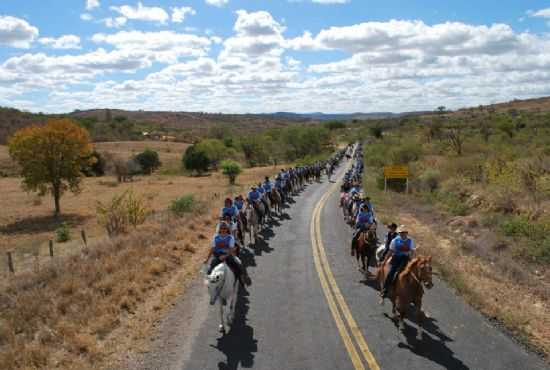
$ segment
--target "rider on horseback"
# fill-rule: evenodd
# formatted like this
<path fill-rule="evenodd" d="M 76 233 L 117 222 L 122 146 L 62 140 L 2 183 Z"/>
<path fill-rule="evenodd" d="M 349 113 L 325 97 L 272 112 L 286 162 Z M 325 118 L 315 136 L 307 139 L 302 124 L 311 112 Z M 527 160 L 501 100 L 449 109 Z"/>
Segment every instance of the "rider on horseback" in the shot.
<path fill-rule="evenodd" d="M 386 297 L 390 287 L 393 282 L 396 275 L 400 271 L 407 265 L 410 259 L 416 257 L 416 248 L 412 239 L 408 238 L 408 229 L 402 224 L 397 230 L 398 236 L 391 241 L 389 248 L 389 252 L 386 260 L 391 257 L 391 268 L 384 283 L 384 287 L 381 293 L 381 297 Z"/>
<path fill-rule="evenodd" d="M 259 204 L 261 201 L 262 194 L 258 190 L 256 186 L 251 186 L 251 191 L 247 194 L 247 198 L 248 202 L 252 205 L 257 214 L 259 219 L 263 218 L 263 214 L 260 209 Z"/>
<path fill-rule="evenodd" d="M 368 211 L 364 205 L 363 205 L 360 210 L 356 218 L 355 229 L 356 229 L 352 239 L 351 248 L 351 253 L 353 257 L 354 251 L 357 240 L 360 234 L 370 228 L 374 222 L 372 215 L 372 213 Z"/>
<path fill-rule="evenodd" d="M 251 281 L 246 269 L 236 255 L 235 240 L 231 234 L 229 225 L 223 221 L 219 226 L 219 233 L 213 237 L 210 251 L 205 263 L 213 256 L 207 273 L 210 274 L 217 265 L 225 261 L 229 267 L 233 270 L 240 282 L 244 285 L 250 285 Z"/>
<path fill-rule="evenodd" d="M 233 221 L 235 221 L 239 210 L 238 209 L 234 204 L 233 206 L 233 200 L 232 202 L 231 198 L 226 198 L 224 203 L 224 207 L 221 210 L 220 214 L 220 218 L 222 219 L 226 216 L 230 216 Z"/>
<path fill-rule="evenodd" d="M 388 228 L 388 232 L 386 236 L 385 247 L 380 257 L 380 261 L 383 261 L 382 264 L 383 265 L 385 261 L 385 257 L 388 251 L 389 251 L 390 245 L 393 239 L 395 239 L 398 235 L 396 231 L 398 226 L 394 223 L 391 224 L 387 225 Z"/>

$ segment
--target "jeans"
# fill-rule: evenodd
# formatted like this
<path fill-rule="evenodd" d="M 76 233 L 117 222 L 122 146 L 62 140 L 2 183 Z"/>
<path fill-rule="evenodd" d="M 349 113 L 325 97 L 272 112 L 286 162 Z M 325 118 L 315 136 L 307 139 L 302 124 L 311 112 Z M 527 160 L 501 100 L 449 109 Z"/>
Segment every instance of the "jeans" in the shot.
<path fill-rule="evenodd" d="M 393 255 L 391 262 L 391 268 L 389 273 L 387 277 L 386 278 L 384 285 L 384 291 L 387 292 L 390 285 L 392 283 L 397 272 L 403 269 L 407 264 L 409 260 L 409 256 L 407 255 Z"/>

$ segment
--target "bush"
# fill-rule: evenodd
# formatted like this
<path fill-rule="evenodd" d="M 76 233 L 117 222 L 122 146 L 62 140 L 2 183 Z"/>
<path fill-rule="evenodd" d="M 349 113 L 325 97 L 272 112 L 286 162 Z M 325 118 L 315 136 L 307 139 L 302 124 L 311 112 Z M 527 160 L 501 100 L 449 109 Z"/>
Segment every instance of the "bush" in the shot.
<path fill-rule="evenodd" d="M 61 243 L 69 241 L 71 238 L 69 225 L 65 222 L 64 222 L 55 230 L 56 236 L 56 242 Z"/>
<path fill-rule="evenodd" d="M 175 200 L 170 204 L 169 209 L 173 214 L 181 218 L 184 214 L 193 212 L 195 208 L 196 203 L 193 194 L 187 194 Z"/>
<path fill-rule="evenodd" d="M 187 148 L 185 153 L 183 156 L 182 161 L 184 168 L 190 171 L 196 171 L 199 175 L 208 170 L 210 162 L 208 155 L 202 150 L 198 149 L 196 145 L 192 145 Z"/>
<path fill-rule="evenodd" d="M 126 232 L 129 225 L 136 227 L 140 224 L 144 223 L 149 211 L 145 204 L 143 198 L 136 196 L 130 189 L 120 195 L 115 196 L 106 204 L 97 201 L 97 215 L 98 223 L 105 228 L 109 236 L 120 234 Z"/>
<path fill-rule="evenodd" d="M 330 130 L 342 129 L 346 127 L 346 125 L 344 122 L 334 120 L 336 121 L 329 121 L 325 123 L 325 127 L 329 129 Z"/>
<path fill-rule="evenodd" d="M 527 257 L 535 261 L 536 262 L 541 263 L 550 264 L 550 238 L 547 238 L 541 241 L 533 241 L 528 244 L 526 250 Z"/>
<path fill-rule="evenodd" d="M 399 165 L 405 165 L 411 162 L 416 161 L 420 158 L 421 153 L 421 149 L 419 145 L 414 144 L 410 143 L 412 144 L 407 144 L 399 146 L 395 148 L 390 152 L 390 156 L 392 164 Z"/>
<path fill-rule="evenodd" d="M 379 126 L 374 126 L 369 128 L 369 132 L 371 136 L 376 137 L 374 138 L 379 139 L 383 137 L 383 129 Z"/>
<path fill-rule="evenodd" d="M 141 169 L 144 174 L 152 174 L 152 172 L 161 166 L 161 164 L 158 153 L 155 151 L 150 149 L 146 149 L 146 150 L 139 154 L 135 156 L 135 161 L 140 164 Z"/>
<path fill-rule="evenodd" d="M 88 177 L 96 176 L 97 177 L 102 176 L 105 174 L 107 167 L 107 162 L 105 158 L 98 152 L 94 150 L 90 155 L 89 160 L 87 164 L 83 166 L 81 170 L 84 175 Z"/>
<path fill-rule="evenodd" d="M 421 183 L 422 188 L 423 188 L 431 192 L 435 191 L 439 188 L 441 175 L 439 171 L 434 169 L 428 169 L 421 174 L 419 179 Z"/>
<path fill-rule="evenodd" d="M 468 214 L 469 210 L 468 206 L 456 193 L 450 192 L 436 192 L 435 194 L 436 200 L 444 205 L 448 212 L 455 216 L 464 216 Z"/>
<path fill-rule="evenodd" d="M 220 165 L 221 165 L 222 173 L 226 176 L 227 176 L 231 185 L 235 184 L 236 177 L 242 172 L 242 168 L 240 164 L 238 162 L 231 160 L 225 160 L 223 161 L 222 161 Z"/>

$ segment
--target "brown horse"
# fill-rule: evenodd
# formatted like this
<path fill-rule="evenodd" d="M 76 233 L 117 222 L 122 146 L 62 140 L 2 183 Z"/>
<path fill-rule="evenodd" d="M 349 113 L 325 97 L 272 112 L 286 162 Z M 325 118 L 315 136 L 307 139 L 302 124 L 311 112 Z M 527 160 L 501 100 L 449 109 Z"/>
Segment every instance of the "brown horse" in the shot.
<path fill-rule="evenodd" d="M 273 211 L 277 213 L 279 215 L 281 214 L 282 204 L 282 200 L 281 196 L 276 188 L 272 188 L 270 193 L 270 197 L 272 204 Z"/>
<path fill-rule="evenodd" d="M 371 259 L 375 261 L 375 253 L 377 246 L 378 240 L 376 232 L 376 227 L 373 225 L 365 231 L 364 231 L 358 236 L 357 241 L 353 247 L 359 268 L 364 272 L 367 277 L 370 275 L 368 268 L 371 264 Z"/>
<path fill-rule="evenodd" d="M 431 256 L 420 256 L 410 261 L 404 269 L 398 274 L 388 292 L 390 300 L 392 301 L 392 312 L 394 315 L 394 320 L 398 320 L 398 326 L 402 331 L 404 328 L 404 318 L 412 302 L 417 310 L 418 339 L 421 339 L 423 331 L 422 326 L 424 315 L 422 311 L 422 299 L 424 292 L 423 286 L 430 290 L 433 287 L 432 274 Z M 383 289 L 384 282 L 391 266 L 388 260 L 383 267 L 379 268 L 378 275 L 380 289 Z M 381 305 L 385 301 L 382 297 Z M 397 315 L 398 311 L 399 317 Z"/>

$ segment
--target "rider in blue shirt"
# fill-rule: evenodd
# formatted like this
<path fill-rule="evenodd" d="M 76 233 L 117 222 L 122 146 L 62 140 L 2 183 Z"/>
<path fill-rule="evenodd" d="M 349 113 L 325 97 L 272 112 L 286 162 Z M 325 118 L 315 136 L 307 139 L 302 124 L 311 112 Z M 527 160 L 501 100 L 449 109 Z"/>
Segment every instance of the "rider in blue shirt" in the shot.
<path fill-rule="evenodd" d="M 224 203 L 224 207 L 221 209 L 220 216 L 223 219 L 226 215 L 230 216 L 232 220 L 235 220 L 237 216 L 238 212 L 238 211 L 237 207 L 233 205 L 231 198 L 227 198 Z"/>
<path fill-rule="evenodd" d="M 226 262 L 229 267 L 235 272 L 236 276 L 243 285 L 250 285 L 251 281 L 244 266 L 243 266 L 241 262 L 236 256 L 235 240 L 230 231 L 229 225 L 223 221 L 219 227 L 219 232 L 213 238 L 210 251 L 205 263 L 212 257 L 208 271 L 209 275 L 215 267 L 222 262 Z"/>
<path fill-rule="evenodd" d="M 391 241 L 388 254 L 386 260 L 391 257 L 391 268 L 384 283 L 384 287 L 381 293 L 381 297 L 386 297 L 391 284 L 392 284 L 397 273 L 403 269 L 408 264 L 409 260 L 416 257 L 416 248 L 413 240 L 408 237 L 408 229 L 402 225 L 397 230 L 398 236 Z"/>
<path fill-rule="evenodd" d="M 352 256 L 354 253 L 354 247 L 360 234 L 364 231 L 368 229 L 374 222 L 372 215 L 372 213 L 368 211 L 364 205 L 360 209 L 359 214 L 358 212 L 355 223 L 355 231 L 352 240 L 351 248 Z"/>
<path fill-rule="evenodd" d="M 251 191 L 247 194 L 247 198 L 250 203 L 255 204 L 261 197 L 261 193 L 257 190 L 256 186 L 252 186 Z"/>
<path fill-rule="evenodd" d="M 243 195 L 237 195 L 239 196 L 235 197 L 234 204 L 238 211 L 241 211 L 243 208 L 244 204 L 244 200 L 242 196 Z"/>

